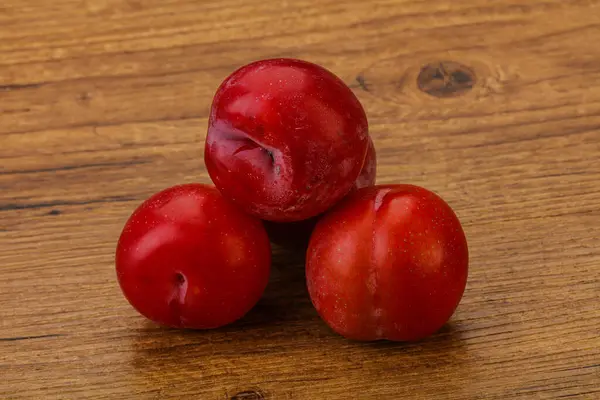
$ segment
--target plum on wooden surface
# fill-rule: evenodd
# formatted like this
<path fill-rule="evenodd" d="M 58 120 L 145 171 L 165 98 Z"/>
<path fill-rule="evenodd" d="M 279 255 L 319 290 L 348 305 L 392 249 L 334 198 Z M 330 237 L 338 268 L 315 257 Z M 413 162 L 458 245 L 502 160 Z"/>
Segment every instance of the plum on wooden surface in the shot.
<path fill-rule="evenodd" d="M 318 222 L 312 234 L 307 252 L 306 277 L 310 297 L 319 314 L 332 329 L 347 338 L 366 341 L 382 339 L 397 341 L 419 340 L 432 334 L 442 327 L 453 314 L 463 295 L 468 277 L 468 248 L 465 234 L 455 213 L 443 199 L 429 190 L 413 185 L 379 185 L 358 190 L 335 207 Z"/>
<path fill-rule="evenodd" d="M 321 66 L 301 60 L 280 58 L 256 61 L 239 68 L 224 80 L 215 93 L 210 112 L 204 157 L 210 177 L 221 192 L 245 211 L 264 220 L 279 222 L 299 221 L 313 217 L 327 210 L 350 191 L 360 173 L 366 156 L 369 137 L 367 119 L 364 109 L 350 88 L 335 75 Z"/>
<path fill-rule="evenodd" d="M 267 284 L 270 273 L 271 255 L 270 243 L 261 221 L 244 213 L 227 200 L 213 187 L 201 184 L 187 184 L 171 187 L 153 195 L 137 208 L 126 222 L 119 239 L 116 251 L 116 270 L 119 284 L 125 297 L 138 312 L 158 324 L 171 327 L 199 329 L 216 328 L 230 323 L 242 317 L 257 303 Z"/>

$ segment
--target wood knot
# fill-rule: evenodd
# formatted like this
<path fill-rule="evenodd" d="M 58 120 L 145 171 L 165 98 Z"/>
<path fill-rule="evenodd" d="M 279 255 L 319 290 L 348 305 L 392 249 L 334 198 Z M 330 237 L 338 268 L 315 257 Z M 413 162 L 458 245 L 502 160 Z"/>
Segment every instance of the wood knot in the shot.
<path fill-rule="evenodd" d="M 459 63 L 451 61 L 440 61 L 442 62 L 428 64 L 421 68 L 417 78 L 417 85 L 420 90 L 434 97 L 455 97 L 463 94 L 471 90 L 476 82 L 476 77 L 474 71 L 468 67 Z"/>
<path fill-rule="evenodd" d="M 261 400 L 265 399 L 265 398 L 262 392 L 254 390 L 250 390 L 246 391 L 240 392 L 232 396 L 230 400 Z"/>

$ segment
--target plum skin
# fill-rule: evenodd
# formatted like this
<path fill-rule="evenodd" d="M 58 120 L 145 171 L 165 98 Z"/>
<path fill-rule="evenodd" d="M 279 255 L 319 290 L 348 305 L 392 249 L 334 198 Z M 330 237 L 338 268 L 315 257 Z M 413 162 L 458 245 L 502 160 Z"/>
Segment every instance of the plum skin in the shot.
<path fill-rule="evenodd" d="M 368 144 L 368 124 L 364 109 L 350 88 L 335 75 L 321 66 L 301 60 L 280 58 L 256 61 L 239 68 L 224 80 L 216 92 L 211 105 L 204 155 L 207 170 L 216 187 L 228 198 L 246 212 L 264 220 L 279 222 L 288 222 L 304 220 L 322 213 L 348 194 L 360 173 L 366 157 Z"/>

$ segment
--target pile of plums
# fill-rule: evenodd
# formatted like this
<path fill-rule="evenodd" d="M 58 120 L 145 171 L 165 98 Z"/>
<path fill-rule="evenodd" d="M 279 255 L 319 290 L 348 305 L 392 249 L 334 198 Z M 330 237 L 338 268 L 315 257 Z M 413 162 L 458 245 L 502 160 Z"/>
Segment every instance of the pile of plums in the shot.
<path fill-rule="evenodd" d="M 152 195 L 134 211 L 124 226 L 116 248 L 116 272 L 123 295 L 140 314 L 163 326 L 204 330 L 221 327 L 240 319 L 259 301 L 268 283 L 271 265 L 271 243 L 305 250 L 306 283 L 311 300 L 321 318 L 336 332 L 350 339 L 368 341 L 380 339 L 399 341 L 419 340 L 439 330 L 451 317 L 463 296 L 468 276 L 468 249 L 465 234 L 455 213 L 445 201 L 432 191 L 410 184 L 375 185 L 376 149 L 369 135 L 366 112 L 350 88 L 334 74 L 319 65 L 296 59 L 271 59 L 254 62 L 237 69 L 220 84 L 211 106 L 204 155 L 205 166 L 215 186 L 198 183 L 176 185 Z"/>

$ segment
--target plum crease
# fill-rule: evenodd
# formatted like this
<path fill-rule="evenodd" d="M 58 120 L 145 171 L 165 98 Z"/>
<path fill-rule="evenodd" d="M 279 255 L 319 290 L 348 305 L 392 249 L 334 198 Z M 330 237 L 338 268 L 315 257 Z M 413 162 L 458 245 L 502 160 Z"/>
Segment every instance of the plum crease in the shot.
<path fill-rule="evenodd" d="M 238 156 L 238 154 L 249 151 L 260 151 L 261 156 L 259 156 L 265 160 L 261 164 L 266 166 L 276 175 L 278 175 L 281 169 L 277 161 L 276 155 L 277 151 L 261 143 L 254 139 L 244 135 L 245 136 L 232 136 L 227 139 L 234 143 L 238 143 L 242 144 L 232 152 L 232 156 Z"/>
<path fill-rule="evenodd" d="M 188 282 L 185 276 L 182 272 L 176 272 L 174 278 L 174 282 L 171 297 L 168 303 L 172 313 L 175 319 L 179 326 L 183 326 L 184 322 L 182 318 L 182 308 L 185 304 L 185 299 L 187 294 L 188 286 Z"/>
<path fill-rule="evenodd" d="M 381 279 L 378 268 L 377 249 L 377 239 L 379 236 L 377 230 L 377 223 L 381 208 L 383 206 L 385 198 L 392 190 L 390 189 L 383 189 L 377 193 L 373 201 L 373 215 L 372 222 L 371 245 L 370 257 L 369 274 L 367 282 L 372 282 L 373 288 L 370 292 L 372 309 L 371 319 L 375 334 L 375 339 L 384 339 L 386 334 L 384 326 L 384 310 L 381 303 L 381 299 L 378 293 L 378 289 Z"/>

